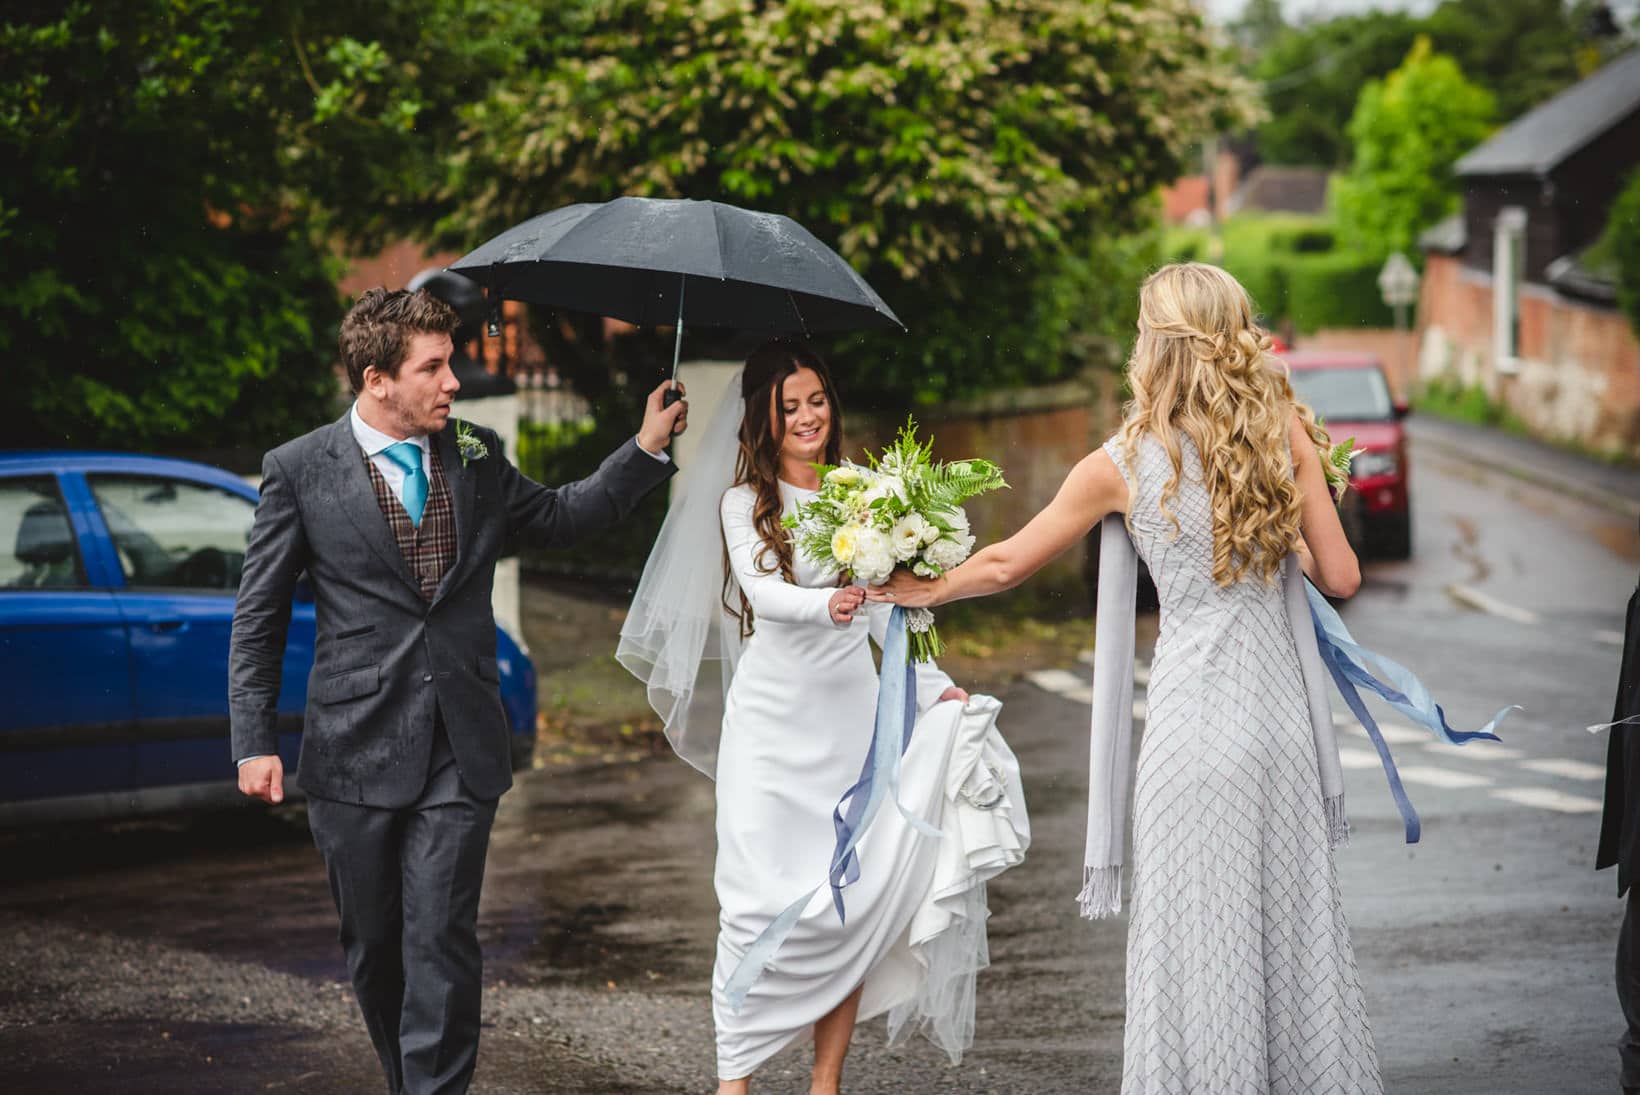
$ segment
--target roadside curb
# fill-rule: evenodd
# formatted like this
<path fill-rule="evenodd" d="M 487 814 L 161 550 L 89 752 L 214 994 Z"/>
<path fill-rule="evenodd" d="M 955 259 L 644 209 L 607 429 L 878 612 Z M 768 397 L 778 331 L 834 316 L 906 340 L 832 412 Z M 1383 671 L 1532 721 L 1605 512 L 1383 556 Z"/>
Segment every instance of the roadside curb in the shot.
<path fill-rule="evenodd" d="M 1529 465 L 1494 452 L 1488 454 L 1489 458 L 1499 458 L 1486 465 L 1512 477 L 1545 488 L 1566 494 L 1632 520 L 1640 520 L 1640 500 L 1543 468 Z M 1427 434 L 1416 436 L 1415 443 L 1437 449 L 1450 456 L 1474 463 L 1475 452 L 1454 440 Z"/>

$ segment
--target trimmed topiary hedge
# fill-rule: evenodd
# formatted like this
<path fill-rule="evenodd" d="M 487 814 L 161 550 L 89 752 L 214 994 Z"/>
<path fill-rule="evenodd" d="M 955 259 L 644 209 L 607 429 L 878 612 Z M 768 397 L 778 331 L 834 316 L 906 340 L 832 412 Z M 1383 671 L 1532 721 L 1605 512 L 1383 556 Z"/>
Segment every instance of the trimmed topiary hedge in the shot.
<path fill-rule="evenodd" d="M 1326 328 L 1372 327 L 1379 328 L 1394 326 L 1394 311 L 1384 303 L 1377 280 L 1383 261 L 1351 252 L 1295 255 L 1286 260 L 1288 317 L 1298 331 L 1307 333 Z"/>

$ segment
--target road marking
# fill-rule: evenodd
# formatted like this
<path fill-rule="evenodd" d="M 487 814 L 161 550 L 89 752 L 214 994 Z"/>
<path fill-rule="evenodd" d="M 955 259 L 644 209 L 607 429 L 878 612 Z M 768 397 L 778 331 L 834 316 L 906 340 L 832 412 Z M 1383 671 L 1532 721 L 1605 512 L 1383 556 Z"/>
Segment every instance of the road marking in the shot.
<path fill-rule="evenodd" d="M 1380 759 L 1376 753 L 1347 747 L 1340 747 L 1338 753 L 1341 767 L 1349 769 L 1375 769 L 1380 767 Z"/>
<path fill-rule="evenodd" d="M 1047 691 L 1057 694 L 1062 694 L 1068 691 L 1085 687 L 1085 682 L 1083 676 L 1061 669 L 1047 669 L 1029 672 L 1026 677 L 1030 682 Z"/>
<path fill-rule="evenodd" d="M 1463 584 L 1454 583 L 1447 586 L 1446 591 L 1454 600 L 1468 607 L 1489 614 L 1524 624 L 1536 624 L 1540 618 L 1535 612 L 1506 603 Z"/>
<path fill-rule="evenodd" d="M 1534 771 L 1576 780 L 1595 781 L 1604 779 L 1606 773 L 1603 766 L 1568 759 L 1543 759 L 1523 762 L 1520 766 Z"/>
<path fill-rule="evenodd" d="M 1518 760 L 1526 754 L 1521 750 L 1496 744 L 1482 739 L 1466 745 L 1455 745 L 1432 740 L 1424 742 L 1424 749 L 1439 756 L 1448 756 L 1479 760 Z"/>
<path fill-rule="evenodd" d="M 1380 723 L 1380 732 L 1385 741 L 1392 744 L 1415 744 L 1430 740 L 1430 736 L 1427 732 L 1394 723 Z M 1366 736 L 1367 732 L 1361 724 L 1353 720 L 1335 716 L 1335 725 L 1349 733 Z"/>
<path fill-rule="evenodd" d="M 1588 813 L 1599 812 L 1603 805 L 1597 800 L 1544 788 L 1500 788 L 1489 793 L 1493 796 L 1535 808 L 1547 809 L 1568 813 Z"/>
<path fill-rule="evenodd" d="M 1149 664 L 1145 663 L 1135 662 L 1134 669 L 1134 677 L 1135 683 L 1147 687 L 1151 678 L 1151 672 Z M 1078 652 L 1076 656 L 1079 662 L 1090 667 L 1095 664 L 1095 652 L 1090 649 L 1085 649 Z"/>
<path fill-rule="evenodd" d="M 1399 769 L 1402 781 L 1429 785 L 1447 789 L 1464 789 L 1490 785 L 1493 781 L 1488 777 L 1453 771 L 1449 769 L 1425 766 L 1412 766 Z"/>

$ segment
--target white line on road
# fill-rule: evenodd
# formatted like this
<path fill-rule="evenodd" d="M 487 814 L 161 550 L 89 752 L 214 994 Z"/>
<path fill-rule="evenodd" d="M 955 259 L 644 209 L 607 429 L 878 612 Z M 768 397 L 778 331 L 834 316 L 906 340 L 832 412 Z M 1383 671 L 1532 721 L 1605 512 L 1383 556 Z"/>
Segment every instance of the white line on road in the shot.
<path fill-rule="evenodd" d="M 1348 769 L 1375 769 L 1380 767 L 1380 759 L 1376 753 L 1348 747 L 1340 747 L 1338 751 L 1341 767 Z"/>
<path fill-rule="evenodd" d="M 1542 759 L 1523 762 L 1520 766 L 1534 771 L 1576 780 L 1595 781 L 1605 778 L 1605 767 L 1579 761 L 1564 759 Z"/>
<path fill-rule="evenodd" d="M 1047 691 L 1058 694 L 1084 687 L 1086 683 L 1082 675 L 1073 673 L 1062 669 L 1046 669 L 1027 673 L 1026 677 L 1030 682 Z"/>
<path fill-rule="evenodd" d="M 1503 788 L 1490 792 L 1492 796 L 1535 808 L 1547 809 L 1567 813 L 1588 813 L 1599 812 L 1603 805 L 1597 800 L 1544 788 L 1527 788 Z"/>
<path fill-rule="evenodd" d="M 1506 603 L 1458 582 L 1447 586 L 1446 593 L 1459 603 L 1476 610 L 1524 624 L 1534 624 L 1540 621 L 1538 613 Z"/>
<path fill-rule="evenodd" d="M 1402 780 L 1406 782 L 1422 784 L 1449 789 L 1463 789 L 1490 785 L 1493 781 L 1488 777 L 1453 771 L 1449 769 L 1425 766 L 1412 766 L 1399 769 Z"/>
<path fill-rule="evenodd" d="M 1469 760 L 1518 760 L 1525 755 L 1523 751 L 1483 740 L 1473 742 L 1466 745 L 1454 745 L 1438 741 L 1430 740 L 1425 742 L 1424 749 L 1438 756 L 1447 756 Z"/>
<path fill-rule="evenodd" d="M 1392 744 L 1414 744 L 1430 740 L 1430 735 L 1426 732 L 1395 723 L 1379 723 L 1379 729 L 1384 740 Z M 1349 733 L 1367 737 L 1366 731 L 1360 723 L 1353 720 L 1335 716 L 1335 725 Z"/>

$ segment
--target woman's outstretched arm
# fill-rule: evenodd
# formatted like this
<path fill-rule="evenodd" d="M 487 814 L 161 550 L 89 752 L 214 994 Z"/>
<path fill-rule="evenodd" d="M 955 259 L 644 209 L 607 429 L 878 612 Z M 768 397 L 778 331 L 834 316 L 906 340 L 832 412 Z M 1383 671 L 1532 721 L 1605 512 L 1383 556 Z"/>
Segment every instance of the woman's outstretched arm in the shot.
<path fill-rule="evenodd" d="M 1294 456 L 1296 481 L 1301 495 L 1301 536 L 1296 548 L 1304 572 L 1323 594 L 1337 598 L 1348 598 L 1356 592 L 1361 578 L 1357 557 L 1349 545 L 1327 485 L 1315 444 L 1300 419 L 1295 414 L 1291 428 L 1290 445 Z"/>
<path fill-rule="evenodd" d="M 902 569 L 897 571 L 885 586 L 866 590 L 868 599 L 893 602 L 905 607 L 926 607 L 960 599 L 983 596 L 1015 587 L 1088 533 L 1106 514 L 1126 511 L 1129 490 L 1110 456 L 1101 448 L 1083 459 L 1071 470 L 1052 502 L 1012 537 L 989 546 L 938 579 L 921 579 Z"/>

